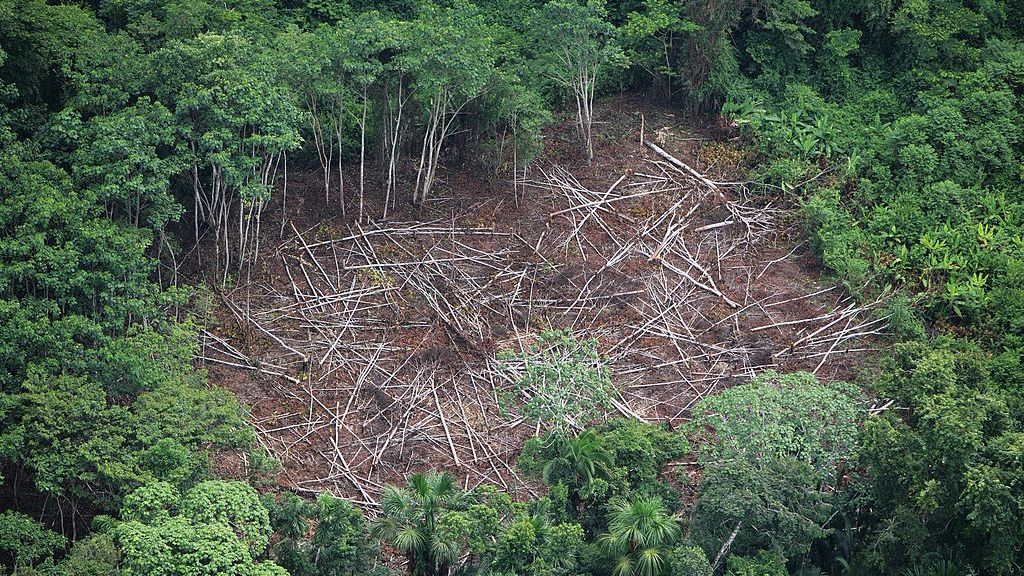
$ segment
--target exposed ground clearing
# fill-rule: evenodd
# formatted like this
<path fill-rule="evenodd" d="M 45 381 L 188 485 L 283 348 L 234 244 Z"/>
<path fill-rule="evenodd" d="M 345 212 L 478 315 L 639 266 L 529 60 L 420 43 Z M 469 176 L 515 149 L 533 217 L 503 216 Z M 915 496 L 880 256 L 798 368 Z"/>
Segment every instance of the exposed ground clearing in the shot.
<path fill-rule="evenodd" d="M 676 126 L 672 114 L 645 106 L 646 138 L 707 178 L 697 177 L 635 141 L 640 124 L 635 100 L 619 100 L 604 106 L 593 165 L 583 166 L 567 132 L 550 132 L 546 153 L 512 197 L 510 187 L 461 171 L 442 172 L 437 192 L 421 212 L 401 205 L 390 221 L 359 225 L 322 206 L 322 189 L 307 175 L 290 183 L 286 225 L 264 225 L 266 250 L 246 281 L 223 295 L 222 321 L 205 335 L 203 353 L 213 374 L 250 407 L 261 442 L 285 464 L 281 482 L 296 491 L 331 491 L 372 507 L 383 484 L 400 481 L 408 471 L 433 467 L 455 470 L 469 487 L 485 481 L 513 490 L 529 490 L 513 468 L 519 447 L 536 428 L 501 413 L 496 399 L 514 380 L 517 366 L 497 359 L 501 351 L 524 351 L 545 327 L 571 329 L 578 338 L 596 338 L 619 392 L 617 413 L 675 425 L 687 419 L 689 408 L 702 397 L 765 370 L 810 370 L 823 379 L 846 377 L 874 346 L 873 337 L 884 325 L 872 307 L 855 304 L 839 287 L 824 283 L 795 230 L 794 215 L 775 192 L 744 180 L 744 156 L 731 146 Z"/>

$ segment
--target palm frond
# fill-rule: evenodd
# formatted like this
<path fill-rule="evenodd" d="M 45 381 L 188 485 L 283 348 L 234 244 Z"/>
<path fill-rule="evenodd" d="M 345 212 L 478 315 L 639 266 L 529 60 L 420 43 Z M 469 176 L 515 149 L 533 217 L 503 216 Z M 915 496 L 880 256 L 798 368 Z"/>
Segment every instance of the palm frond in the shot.
<path fill-rule="evenodd" d="M 406 553 L 410 552 L 417 553 L 423 551 L 426 545 L 426 540 L 423 533 L 415 527 L 411 526 L 402 526 L 394 535 L 390 542 L 399 550 Z"/>
<path fill-rule="evenodd" d="M 634 572 L 634 565 L 632 559 L 627 556 L 625 556 L 618 559 L 612 569 L 611 576 L 633 576 Z"/>
<path fill-rule="evenodd" d="M 662 551 L 657 548 L 648 548 L 640 551 L 636 563 L 636 568 L 633 573 L 636 576 L 658 576 L 661 572 L 665 564 L 665 557 Z"/>

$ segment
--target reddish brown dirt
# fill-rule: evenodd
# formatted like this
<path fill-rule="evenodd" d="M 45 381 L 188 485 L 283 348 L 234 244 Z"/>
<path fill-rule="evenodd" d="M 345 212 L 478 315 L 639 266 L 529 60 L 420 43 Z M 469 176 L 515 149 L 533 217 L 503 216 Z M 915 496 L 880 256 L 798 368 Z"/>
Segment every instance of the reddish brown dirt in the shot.
<path fill-rule="evenodd" d="M 577 338 L 595 338 L 620 396 L 615 412 L 671 424 L 683 422 L 698 399 L 767 370 L 813 370 L 823 379 L 849 378 L 869 357 L 878 325 L 870 310 L 860 312 L 839 288 L 820 281 L 816 261 L 799 240 L 787 199 L 753 183 L 722 185 L 718 194 L 671 167 L 636 140 L 642 121 L 646 137 L 713 181 L 730 182 L 747 179 L 749 157 L 714 126 L 698 128 L 667 110 L 627 97 L 600 103 L 593 163 L 584 163 L 570 125 L 556 126 L 545 133 L 545 152 L 520 189 L 467 168 L 442 170 L 437 190 L 422 209 L 401 200 L 387 221 L 356 223 L 351 202 L 344 216 L 336 199 L 327 204 L 317 171 L 290 175 L 286 208 L 280 193 L 264 214 L 262 257 L 222 296 L 216 322 L 203 342 L 212 380 L 232 390 L 249 409 L 261 442 L 283 462 L 280 485 L 301 492 L 331 491 L 372 506 L 383 484 L 400 481 L 407 471 L 442 467 L 456 471 L 468 486 L 490 481 L 512 490 L 531 490 L 513 470 L 520 445 L 537 428 L 498 408 L 497 398 L 511 390 L 517 366 L 499 359 L 502 352 L 527 350 L 545 328 L 571 329 Z M 572 175 L 602 209 L 578 206 L 584 201 L 549 184 L 554 174 Z M 366 214 L 381 214 L 378 185 L 368 186 Z M 350 196 L 356 176 L 345 173 Z"/>

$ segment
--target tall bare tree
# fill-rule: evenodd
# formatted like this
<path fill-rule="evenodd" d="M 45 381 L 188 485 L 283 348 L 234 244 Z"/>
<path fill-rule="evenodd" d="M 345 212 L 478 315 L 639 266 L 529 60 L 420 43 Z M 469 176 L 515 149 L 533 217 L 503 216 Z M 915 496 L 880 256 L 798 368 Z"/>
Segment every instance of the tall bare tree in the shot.
<path fill-rule="evenodd" d="M 542 55 L 539 61 L 543 73 L 569 92 L 575 103 L 577 131 L 588 163 L 593 157 L 593 104 L 598 81 L 602 70 L 610 65 L 618 66 L 626 63 L 625 57 L 614 40 L 615 29 L 607 20 L 607 13 L 603 0 L 590 0 L 582 4 L 574 0 L 552 0 L 543 6 L 537 15 L 534 28 Z"/>

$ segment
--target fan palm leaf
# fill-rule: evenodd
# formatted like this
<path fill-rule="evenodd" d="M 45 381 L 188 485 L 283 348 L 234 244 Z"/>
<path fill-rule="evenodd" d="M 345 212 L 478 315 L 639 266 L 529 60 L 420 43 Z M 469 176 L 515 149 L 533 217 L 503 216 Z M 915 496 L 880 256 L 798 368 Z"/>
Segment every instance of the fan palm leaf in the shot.
<path fill-rule="evenodd" d="M 677 517 L 670 513 L 659 498 L 641 498 L 630 502 L 617 502 L 612 505 L 608 517 L 608 532 L 600 537 L 598 543 L 608 553 L 617 557 L 615 572 L 616 576 L 658 576 L 666 567 L 666 558 L 670 548 L 677 543 L 681 535 L 681 526 Z"/>

